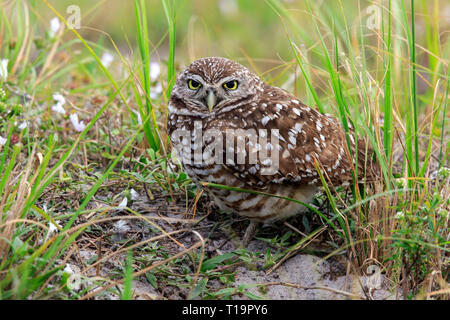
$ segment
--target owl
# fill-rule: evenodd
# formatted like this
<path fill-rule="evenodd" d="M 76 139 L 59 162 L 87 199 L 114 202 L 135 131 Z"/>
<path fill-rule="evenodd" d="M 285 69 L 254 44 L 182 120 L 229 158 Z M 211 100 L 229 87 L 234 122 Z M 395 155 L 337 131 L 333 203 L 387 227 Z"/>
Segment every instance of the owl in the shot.
<path fill-rule="evenodd" d="M 219 57 L 209 57 L 195 60 L 179 74 L 174 85 L 168 107 L 168 132 L 172 143 L 178 153 L 185 171 L 201 188 L 203 181 L 272 194 L 278 197 L 271 197 L 257 193 L 211 187 L 205 189 L 221 210 L 236 213 L 251 220 L 243 240 L 245 246 L 253 236 L 258 222 L 268 223 L 301 213 L 306 209 L 303 205 L 279 197 L 286 197 L 308 204 L 321 184 L 317 170 L 318 166 L 330 184 L 339 184 L 352 180 L 352 168 L 357 167 L 360 179 L 369 177 L 377 173 L 376 165 L 368 155 L 365 141 L 355 138 L 353 134 L 349 135 L 352 154 L 357 150 L 357 165 L 351 160 L 344 130 L 332 116 L 320 113 L 302 103 L 297 97 L 282 89 L 267 84 L 256 75 L 240 64 L 228 59 Z"/>

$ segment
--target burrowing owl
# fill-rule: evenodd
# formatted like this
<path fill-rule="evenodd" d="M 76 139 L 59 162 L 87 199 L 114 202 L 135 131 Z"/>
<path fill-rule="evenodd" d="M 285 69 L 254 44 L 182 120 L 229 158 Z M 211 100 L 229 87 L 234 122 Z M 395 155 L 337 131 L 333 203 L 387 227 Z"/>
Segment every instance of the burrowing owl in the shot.
<path fill-rule="evenodd" d="M 315 162 L 333 184 L 339 184 L 352 179 L 352 166 L 349 160 L 345 134 L 337 121 L 328 115 L 324 115 L 305 105 L 296 97 L 282 89 L 268 85 L 242 65 L 224 58 L 211 57 L 196 60 L 179 74 L 170 97 L 168 129 L 172 142 L 180 154 L 185 171 L 197 184 L 203 181 L 263 192 L 291 198 L 307 203 L 311 201 L 320 183 Z M 220 208 L 226 211 L 232 211 L 253 221 L 270 222 L 300 213 L 305 209 L 302 205 L 275 197 L 209 187 L 208 192 Z M 358 171 L 360 177 L 367 175 L 367 163 L 372 161 L 365 155 L 365 143 L 358 138 Z M 356 150 L 354 137 L 350 136 L 352 150 Z"/>

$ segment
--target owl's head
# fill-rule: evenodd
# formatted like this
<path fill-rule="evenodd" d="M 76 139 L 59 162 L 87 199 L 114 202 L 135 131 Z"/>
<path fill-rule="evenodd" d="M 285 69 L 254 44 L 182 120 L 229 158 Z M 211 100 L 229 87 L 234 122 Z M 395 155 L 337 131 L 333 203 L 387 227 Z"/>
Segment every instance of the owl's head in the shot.
<path fill-rule="evenodd" d="M 213 112 L 216 113 L 226 110 L 230 110 L 230 107 L 239 105 L 255 96 L 258 91 L 262 91 L 263 82 L 246 68 L 238 63 L 225 58 L 217 57 L 200 58 L 193 62 L 177 77 L 176 82 L 173 88 L 171 99 L 175 104 L 183 103 L 185 108 L 188 108 L 191 113 L 208 115 Z"/>

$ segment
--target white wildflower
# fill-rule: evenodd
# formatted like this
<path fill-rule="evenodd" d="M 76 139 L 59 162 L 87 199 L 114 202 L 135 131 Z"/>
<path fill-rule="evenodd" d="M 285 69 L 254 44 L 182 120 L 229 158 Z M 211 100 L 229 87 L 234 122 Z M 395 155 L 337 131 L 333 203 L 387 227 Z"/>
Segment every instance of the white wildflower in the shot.
<path fill-rule="evenodd" d="M 6 144 L 7 140 L 7 139 L 2 137 L 1 135 L 0 137 L 0 146 L 2 146 Z"/>
<path fill-rule="evenodd" d="M 51 235 L 56 232 L 55 231 L 59 230 L 60 227 L 61 229 L 61 227 L 58 222 L 55 221 L 56 224 L 54 224 L 54 223 L 50 221 L 48 233 L 50 234 L 48 235 Z"/>
<path fill-rule="evenodd" d="M 58 103 L 53 106 L 52 107 L 51 109 L 56 112 L 61 114 L 65 115 L 66 111 L 65 110 L 61 104 Z"/>
<path fill-rule="evenodd" d="M 114 60 L 114 56 L 110 53 L 108 52 L 104 52 L 102 56 L 101 61 L 102 65 L 106 68 L 108 68 Z"/>
<path fill-rule="evenodd" d="M 127 205 L 128 201 L 127 197 L 124 197 L 122 201 L 118 206 L 120 208 L 125 208 Z"/>
<path fill-rule="evenodd" d="M 80 289 L 81 285 L 81 275 L 77 266 L 73 265 L 67 264 L 64 270 L 64 274 L 65 273 L 68 275 L 67 284 L 68 289 L 76 291 Z"/>
<path fill-rule="evenodd" d="M 160 73 L 160 65 L 156 62 L 151 62 L 149 67 L 150 75 L 150 80 L 153 81 L 154 81 L 159 77 Z"/>
<path fill-rule="evenodd" d="M 56 94 L 53 94 L 53 98 L 56 102 L 56 104 L 51 107 L 52 110 L 58 113 L 65 115 L 66 112 L 63 106 L 66 102 L 65 97 L 58 93 L 54 93 Z"/>
<path fill-rule="evenodd" d="M 64 267 L 64 272 L 68 273 L 69 275 L 74 273 L 73 272 L 73 271 L 70 265 L 71 264 L 67 264 L 65 268 Z"/>
<path fill-rule="evenodd" d="M 51 220 L 49 223 L 49 228 L 46 236 L 44 240 L 45 243 L 54 233 L 55 233 L 60 229 L 62 228 L 60 224 L 56 221 L 54 222 L 57 224 L 54 224 Z M 43 208 L 44 212 L 48 212 L 47 211 L 46 207 Z"/>
<path fill-rule="evenodd" d="M 53 94 L 53 99 L 58 103 L 62 105 L 64 105 L 66 101 L 63 95 L 59 94 L 60 93 L 57 93 Z"/>
<path fill-rule="evenodd" d="M 133 201 L 136 200 L 140 197 L 139 193 L 137 192 L 133 189 L 131 189 L 130 192 L 131 201 L 132 199 Z"/>
<path fill-rule="evenodd" d="M 23 131 L 27 126 L 27 122 L 25 121 L 23 121 L 18 127 L 19 130 Z"/>
<path fill-rule="evenodd" d="M 59 30 L 61 26 L 60 20 L 56 17 L 54 17 L 50 22 L 50 29 L 49 36 L 53 38 Z"/>
<path fill-rule="evenodd" d="M 114 225 L 114 230 L 116 233 L 123 234 L 128 232 L 129 230 L 130 232 L 130 228 L 127 223 L 127 222 L 123 220 L 118 220 Z"/>
<path fill-rule="evenodd" d="M 79 121 L 78 116 L 75 112 L 74 114 L 71 114 L 70 117 L 71 122 L 74 127 L 76 131 L 80 132 L 84 130 L 86 127 L 86 126 L 83 121 Z"/>
<path fill-rule="evenodd" d="M 401 211 L 400 211 L 396 213 L 395 217 L 396 219 L 400 219 L 404 218 L 405 214 Z"/>
<path fill-rule="evenodd" d="M 1 60 L 0 61 L 0 80 L 5 81 L 7 81 L 6 80 L 8 76 L 8 68 L 7 70 L 9 60 L 7 59 L 3 59 Z"/>

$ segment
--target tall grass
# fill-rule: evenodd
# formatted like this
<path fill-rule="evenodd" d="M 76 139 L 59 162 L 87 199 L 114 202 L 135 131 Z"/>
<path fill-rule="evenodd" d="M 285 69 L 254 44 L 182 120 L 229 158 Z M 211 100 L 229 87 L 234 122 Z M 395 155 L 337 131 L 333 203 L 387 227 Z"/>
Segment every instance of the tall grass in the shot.
<path fill-rule="evenodd" d="M 147 12 L 144 0 L 135 0 L 135 6 L 137 30 L 137 40 L 139 48 L 139 51 L 142 62 L 142 75 L 141 79 L 143 83 L 143 89 L 145 96 L 145 109 L 143 108 L 143 104 L 139 92 L 135 86 L 133 86 L 136 100 L 138 105 L 141 118 L 145 118 L 147 115 L 151 115 L 153 121 L 144 125 L 144 129 L 148 143 L 153 150 L 158 151 L 160 147 L 160 143 L 158 131 L 158 126 L 154 110 L 150 98 L 150 56 L 147 19 Z"/>
<path fill-rule="evenodd" d="M 148 218 L 128 208 L 129 216 L 117 216 L 118 195 L 101 207 L 92 207 L 102 190 L 112 188 L 122 174 L 129 185 L 135 182 L 160 187 L 163 195 L 192 192 L 185 174 L 168 169 L 169 158 L 164 149 L 167 139 L 164 127 L 167 100 L 170 96 L 177 70 L 175 51 L 183 58 L 184 38 L 176 31 L 182 29 L 183 15 L 190 14 L 185 2 L 161 0 L 161 17 L 156 17 L 145 0 L 134 0 L 137 54 L 130 47 L 131 59 L 125 58 L 112 39 L 108 38 L 128 75 L 121 80 L 101 62 L 100 55 L 107 45 L 84 38 L 83 30 L 70 29 L 63 15 L 46 0 L 42 0 L 46 7 L 66 25 L 53 39 L 41 38 L 35 26 L 40 21 L 36 9 L 25 1 L 15 1 L 0 9 L 0 57 L 9 59 L 7 81 L 1 85 L 8 92 L 6 97 L 0 97 L 0 135 L 7 140 L 0 150 L 0 299 L 59 298 L 86 299 L 100 296 L 120 285 L 119 298 L 132 299 L 133 281 L 144 275 L 153 282 L 150 272 L 186 257 L 189 263 L 183 265 L 190 297 L 201 296 L 209 276 L 220 278 L 221 274 L 210 273 L 213 258 L 204 261 L 204 240 L 196 233 L 200 240 L 187 248 L 173 237 L 191 230 L 183 229 L 168 232 Z M 367 141 L 382 172 L 380 180 L 375 183 L 361 182 L 356 178 L 362 174 L 354 164 L 350 201 L 345 201 L 347 192 L 343 187 L 329 185 L 325 173 L 317 163 L 324 193 L 330 203 L 331 213 L 322 212 L 312 205 L 303 204 L 325 223 L 278 256 L 282 262 L 325 229 L 337 239 L 333 254 L 346 252 L 356 272 L 365 273 L 367 266 L 374 263 L 381 267 L 397 291 L 406 298 L 447 297 L 449 291 L 445 273 L 448 268 L 448 200 L 449 196 L 447 122 L 449 78 L 448 43 L 439 38 L 438 12 L 441 2 L 402 2 L 387 0 L 376 3 L 381 13 L 380 25 L 368 28 L 366 8 L 358 1 L 357 17 L 351 22 L 341 1 L 319 6 L 314 1 L 305 1 L 301 11 L 307 18 L 298 19 L 299 10 L 290 10 L 284 1 L 266 0 L 267 12 L 280 19 L 286 35 L 284 52 L 291 60 L 282 65 L 298 67 L 305 91 L 320 112 L 335 114 L 345 131 L 348 149 L 352 150 L 348 135 L 353 134 Z M 101 257 L 81 271 L 83 275 L 114 256 L 128 252 L 117 280 L 96 278 L 93 284 L 78 290 L 72 290 L 68 279 L 73 276 L 65 268 L 73 254 L 79 250 L 79 239 L 89 234 L 89 230 L 102 222 L 124 219 L 145 220 L 158 234 Z M 75 135 L 69 132 L 50 109 L 54 87 L 69 71 L 77 82 L 85 76 L 90 80 L 86 85 L 63 91 L 84 101 L 98 95 L 106 97 L 97 108 L 89 110 L 85 129 Z M 151 98 L 151 90 L 155 85 L 150 78 L 150 62 L 155 49 L 150 50 L 153 21 L 148 16 L 163 22 L 167 31 L 153 48 L 165 43 L 167 51 L 166 67 L 157 81 L 164 87 L 160 100 Z M 80 198 L 57 215 L 45 206 L 62 200 L 47 199 L 47 193 L 79 183 L 72 167 L 86 173 Z M 139 262 L 138 248 L 149 244 L 153 247 L 164 238 L 170 239 L 182 250 L 169 254 L 159 247 L 160 257 L 138 270 L 133 270 Z M 17 130 L 17 122 L 33 119 L 38 113 L 38 108 L 43 122 L 38 129 Z M 105 118 L 122 118 L 122 128 L 101 127 Z M 420 92 L 419 83 L 423 73 L 428 75 L 425 93 Z M 425 42 L 417 40 L 419 27 L 425 29 Z M 102 161 L 92 165 L 86 160 L 98 154 Z M 229 186 L 204 183 L 204 186 L 235 190 Z M 78 52 L 66 60 L 57 60 L 73 50 Z M 137 107 L 142 124 L 133 112 L 133 106 Z M 356 152 L 349 155 L 356 164 L 358 156 Z M 146 188 L 149 199 L 154 199 L 150 188 Z M 80 109 L 79 104 L 71 102 L 74 110 Z M 238 253 L 219 258 L 224 261 Z M 210 28 L 219 35 L 220 28 Z M 67 115 L 62 121 L 69 124 Z M 95 172 L 90 167 L 98 165 Z M 41 45 L 48 49 L 37 49 Z"/>
<path fill-rule="evenodd" d="M 348 135 L 352 124 L 356 134 L 366 139 L 376 154 L 376 159 L 382 170 L 381 180 L 375 184 L 369 184 L 360 189 L 356 180 L 358 167 L 354 166 L 353 199 L 353 209 L 348 211 L 340 225 L 340 230 L 351 230 L 341 224 L 355 225 L 352 235 L 345 237 L 346 242 L 363 273 L 368 261 L 378 261 L 389 274 L 397 274 L 397 281 L 403 283 L 403 292 L 406 297 L 418 292 L 420 286 L 417 279 L 424 279 L 433 272 L 441 272 L 443 269 L 433 269 L 426 259 L 437 261 L 440 255 L 434 256 L 433 250 L 449 252 L 448 246 L 441 237 L 449 232 L 442 224 L 441 210 L 445 210 L 445 201 L 438 200 L 430 195 L 438 190 L 448 197 L 447 187 L 438 180 L 431 183 L 426 181 L 425 172 L 429 172 L 429 168 L 434 128 L 445 125 L 440 111 L 448 99 L 447 93 L 442 91 L 438 81 L 433 83 L 432 114 L 428 117 L 430 130 L 429 141 L 420 143 L 419 138 L 422 134 L 419 124 L 419 114 L 426 110 L 419 105 L 417 82 L 417 60 L 415 32 L 416 27 L 414 0 L 408 9 L 403 1 L 400 9 L 401 18 L 395 16 L 396 32 L 404 30 L 404 34 L 395 33 L 391 23 L 393 15 L 391 0 L 386 0 L 378 7 L 382 15 L 379 26 L 370 29 L 365 25 L 362 11 L 358 28 L 348 29 L 345 13 L 325 18 L 321 9 L 312 2 L 306 0 L 306 7 L 316 31 L 317 39 L 322 51 L 317 61 L 326 71 L 333 95 L 333 103 L 336 107 L 325 107 L 324 98 L 313 94 L 317 106 L 322 106 L 323 111 L 337 114 L 346 133 L 348 146 L 351 151 Z M 428 31 L 436 28 L 436 24 L 427 19 L 426 24 L 428 44 L 434 47 L 429 69 L 425 67 L 431 79 L 440 79 L 436 70 L 438 61 L 448 67 L 448 62 L 437 56 L 436 37 Z M 301 60 L 292 38 L 298 37 L 302 41 L 308 41 L 310 36 L 304 38 L 302 33 L 295 34 L 301 27 L 298 23 L 294 28 L 294 35 L 287 38 L 310 91 L 315 93 L 314 80 L 304 71 L 308 66 Z M 366 57 L 368 49 L 378 52 L 376 62 L 380 59 L 381 73 L 373 75 Z M 291 25 L 296 23 L 280 1 L 268 1 L 281 18 L 287 20 Z M 347 206 L 340 198 L 338 193 L 332 194 L 323 180 L 326 192 L 334 210 L 339 211 L 337 204 Z M 378 38 L 378 47 L 371 49 L 366 32 L 373 32 Z M 406 72 L 393 72 L 394 60 L 397 64 L 400 60 L 403 65 L 407 59 Z M 403 172 L 399 171 L 399 166 L 393 163 L 400 152 L 404 153 Z M 399 57 L 393 48 L 405 47 L 409 48 L 407 56 Z M 393 175 L 406 177 L 409 190 L 405 189 L 403 184 L 395 181 Z M 434 201 L 436 205 L 424 215 L 423 207 Z M 432 228 L 416 221 L 435 221 Z M 416 261 L 418 252 L 428 258 Z M 405 127 L 402 121 L 406 123 L 404 145 L 401 130 Z M 425 158 L 420 157 L 425 145 Z M 357 162 L 357 153 L 350 156 Z M 360 38 L 356 36 L 355 30 L 360 30 Z M 387 196 L 382 190 L 392 190 Z M 422 271 L 415 269 L 422 263 Z M 341 55 L 343 48 L 349 51 Z M 330 57 L 334 51 L 334 62 Z M 434 234 L 430 238 L 424 234 Z M 440 6 L 436 1 L 433 6 Z M 365 198 L 372 199 L 366 203 Z M 380 117 L 384 118 L 380 125 Z M 433 12 L 439 9 L 433 7 Z"/>
<path fill-rule="evenodd" d="M 167 96 L 170 96 L 173 86 L 175 82 L 175 54 L 176 42 L 175 44 L 176 38 L 176 10 L 177 8 L 175 0 L 172 0 L 172 4 L 167 0 L 162 0 L 162 4 L 164 8 L 164 12 L 167 20 L 169 31 L 169 46 L 168 63 L 167 61 L 168 67 L 168 81 Z"/>
<path fill-rule="evenodd" d="M 40 146 L 35 142 L 25 150 L 22 144 L 10 145 L 15 119 L 15 114 L 10 118 L 7 142 L 1 147 L 0 178 L 0 210 L 1 214 L 0 229 L 0 299 L 24 299 L 32 295 L 38 298 L 48 295 L 53 296 L 68 287 L 67 276 L 62 276 L 62 286 L 50 292 L 44 287 L 64 269 L 64 262 L 73 254 L 75 240 L 100 217 L 111 211 L 114 207 L 101 209 L 100 216 L 81 226 L 74 226 L 75 221 L 81 216 L 87 213 L 85 209 L 102 185 L 110 176 L 117 165 L 144 130 L 151 148 L 156 152 L 159 148 L 156 120 L 149 97 L 148 75 L 149 57 L 147 28 L 141 28 L 138 42 L 142 48 L 140 52 L 143 63 L 144 90 L 147 109 L 141 111 L 142 123 L 115 156 L 105 171 L 100 174 L 93 185 L 83 198 L 81 204 L 66 214 L 66 223 L 55 235 L 42 241 L 44 232 L 50 235 L 50 225 L 58 225 L 52 217 L 36 205 L 47 188 L 57 180 L 82 143 L 86 144 L 85 139 L 88 132 L 93 129 L 97 122 L 111 106 L 117 96 L 121 97 L 123 103 L 128 107 L 128 101 L 121 91 L 129 85 L 131 76 L 119 84 L 113 78 L 93 49 L 75 28 L 72 32 L 104 73 L 115 91 L 111 92 L 108 99 L 94 115 L 85 128 L 74 140 L 72 144 L 55 151 L 56 145 L 61 138 L 55 133 L 45 139 L 45 145 Z M 11 32 L 9 38 L 15 38 L 11 30 L 16 30 L 20 36 L 13 51 L 2 51 L 13 63 L 15 71 L 10 73 L 20 79 L 21 73 L 29 70 L 27 66 L 19 70 L 19 61 L 25 64 L 24 48 L 30 48 L 33 37 L 22 35 L 31 31 L 28 24 L 23 22 L 22 13 L 28 18 L 28 4 L 17 0 L 14 8 L 8 8 L 17 13 L 16 26 L 12 26 L 9 19 L 3 21 Z M 125 274 L 125 289 L 123 299 L 131 298 L 131 280 L 133 276 L 129 258 Z M 145 25 L 145 9 L 144 2 L 136 2 L 136 18 L 139 26 Z M 45 0 L 42 1 L 70 28 L 64 17 Z M 25 92 L 32 92 L 32 88 L 38 88 L 31 82 L 24 86 Z M 7 8 L 1 7 L 1 16 L 7 16 Z M 200 245 L 197 245 L 176 256 L 186 254 Z M 19 114 L 24 112 L 19 104 L 16 108 Z M 55 51 L 60 43 L 57 39 L 54 43 Z M 156 225 L 168 238 L 172 237 Z M 140 96 L 136 94 L 136 99 L 139 105 Z M 50 64 L 52 58 L 48 58 L 45 63 Z M 41 71 L 42 78 L 48 77 Z M 152 118 L 154 126 L 149 125 Z M 82 297 L 72 292 L 77 298 Z M 40 241 L 34 240 L 36 236 Z"/>
<path fill-rule="evenodd" d="M 384 127 L 383 134 L 384 140 L 383 140 L 386 160 L 386 164 L 387 163 L 391 164 L 392 160 L 391 158 L 392 152 L 393 130 L 393 122 L 392 93 L 392 89 L 391 82 L 392 78 L 391 74 L 392 68 L 392 47 L 391 10 L 391 0 L 389 0 L 388 5 L 388 12 L 387 10 L 388 20 L 387 31 L 386 52 L 385 56 L 386 62 L 386 71 L 384 93 Z M 383 12 L 383 23 L 385 20 L 386 13 Z M 384 23 L 382 24 L 384 30 L 386 28 Z M 391 165 L 389 165 L 389 172 L 391 172 Z M 389 182 L 387 185 L 388 189 L 390 186 Z M 383 32 L 383 36 L 385 36 L 386 32 Z"/>

